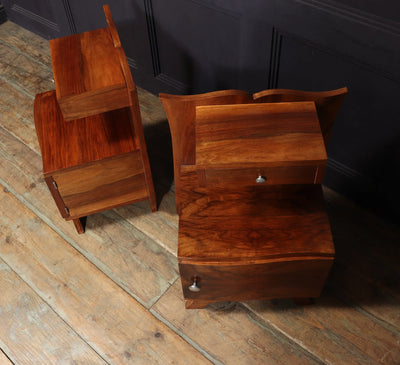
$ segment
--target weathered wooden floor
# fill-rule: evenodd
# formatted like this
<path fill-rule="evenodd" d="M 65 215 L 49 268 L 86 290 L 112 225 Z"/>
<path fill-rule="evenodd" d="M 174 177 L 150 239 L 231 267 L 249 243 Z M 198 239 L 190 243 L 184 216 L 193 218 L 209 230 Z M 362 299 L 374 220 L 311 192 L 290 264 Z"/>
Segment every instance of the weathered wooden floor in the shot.
<path fill-rule="evenodd" d="M 33 121 L 33 95 L 53 88 L 48 42 L 7 21 L 0 28 L 0 339 L 0 364 L 95 364 L 99 363 L 174 364 L 400 364 L 400 232 L 398 228 L 359 208 L 332 191 L 324 189 L 337 251 L 337 258 L 323 294 L 313 305 L 300 307 L 287 300 L 214 304 L 202 310 L 184 310 L 176 259 L 178 217 L 175 213 L 170 138 L 166 119 L 158 98 L 144 91 L 140 92 L 141 107 L 160 210 L 152 215 L 148 202 L 89 216 L 85 235 L 78 235 L 72 223 L 61 218 L 41 176 L 41 158 Z"/>

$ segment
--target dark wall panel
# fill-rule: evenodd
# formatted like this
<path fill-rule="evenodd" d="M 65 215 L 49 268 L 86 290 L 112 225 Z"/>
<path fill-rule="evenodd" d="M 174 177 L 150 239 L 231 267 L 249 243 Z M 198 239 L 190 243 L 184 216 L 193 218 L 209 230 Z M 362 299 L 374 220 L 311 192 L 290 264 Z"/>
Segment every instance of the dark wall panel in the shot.
<path fill-rule="evenodd" d="M 4 23 L 7 19 L 7 16 L 3 5 L 1 3 L 0 6 L 0 24 Z"/>
<path fill-rule="evenodd" d="M 314 90 L 326 90 L 348 85 L 349 89 L 349 94 L 341 110 L 333 131 L 328 153 L 330 159 L 329 168 L 336 170 L 336 174 L 344 174 L 352 178 L 352 188 L 355 193 L 360 193 L 360 198 L 367 198 L 362 193 L 371 190 L 378 192 L 383 175 L 395 177 L 395 171 L 392 166 L 397 156 L 400 156 L 400 123 L 397 123 L 399 109 L 397 100 L 400 94 L 400 83 L 390 78 L 376 70 L 349 57 L 317 46 L 305 40 L 300 39 L 294 36 L 281 35 L 281 47 L 278 80 L 277 87 L 282 88 L 301 88 L 305 85 Z M 330 184 L 329 178 L 325 183 Z"/>
<path fill-rule="evenodd" d="M 2 3 L 5 7 L 8 19 L 48 39 L 68 35 L 74 32 L 73 20 L 69 11 L 69 5 L 67 0 L 2 0 Z"/>
<path fill-rule="evenodd" d="M 189 0 L 172 0 L 167 2 L 162 0 L 154 0 L 153 5 L 158 47 L 156 77 L 164 79 L 166 83 L 170 82 L 178 86 L 180 92 L 200 92 L 231 87 L 237 87 L 238 74 L 228 73 L 233 70 L 238 70 L 240 66 L 241 44 L 240 40 L 242 31 L 240 19 L 240 15 L 212 5 L 206 2 Z"/>

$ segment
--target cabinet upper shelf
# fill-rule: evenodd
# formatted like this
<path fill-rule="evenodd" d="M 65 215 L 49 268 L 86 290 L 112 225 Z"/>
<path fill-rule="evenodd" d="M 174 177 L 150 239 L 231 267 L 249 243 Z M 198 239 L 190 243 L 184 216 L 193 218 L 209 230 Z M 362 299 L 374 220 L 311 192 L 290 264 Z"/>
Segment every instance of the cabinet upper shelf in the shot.
<path fill-rule="evenodd" d="M 122 62 L 126 62 L 125 55 L 121 47 L 119 37 L 107 5 L 104 9 L 109 27 L 60 38 L 50 40 L 50 47 L 52 63 L 57 99 L 65 120 L 73 120 L 125 107 L 130 105 L 126 76 Z"/>

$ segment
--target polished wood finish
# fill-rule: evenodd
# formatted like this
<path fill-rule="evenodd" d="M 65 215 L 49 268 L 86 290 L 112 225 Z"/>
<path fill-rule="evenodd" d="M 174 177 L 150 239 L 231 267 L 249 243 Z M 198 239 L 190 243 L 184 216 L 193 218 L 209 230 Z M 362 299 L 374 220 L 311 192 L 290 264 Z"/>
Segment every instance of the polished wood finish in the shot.
<path fill-rule="evenodd" d="M 196 189 L 197 196 L 190 205 L 184 208 L 180 217 L 179 234 L 180 239 L 178 253 L 181 262 L 187 263 L 200 260 L 204 263 L 223 263 L 238 264 L 245 262 L 262 262 L 266 260 L 289 257 L 313 257 L 317 256 L 332 257 L 334 253 L 334 249 L 328 220 L 324 208 L 321 186 L 305 185 L 276 185 L 267 188 L 263 187 L 246 189 L 231 189 L 223 194 L 221 190 L 205 189 Z"/>
<path fill-rule="evenodd" d="M 301 103 L 277 103 L 201 106 L 196 108 L 196 167 L 201 168 L 224 168 L 270 166 L 290 166 L 297 163 L 302 165 L 317 164 L 325 163 L 327 158 L 313 101 Z"/>
<path fill-rule="evenodd" d="M 294 184 L 244 187 L 234 185 L 231 189 L 209 186 L 205 188 L 196 187 L 196 174 L 187 172 L 182 177 L 182 192 L 187 203 L 183 208 L 179 218 L 178 258 L 183 290 L 187 308 L 201 308 L 215 301 L 231 300 L 236 301 L 256 299 L 315 297 L 319 296 L 334 260 L 335 251 L 320 185 L 298 185 Z M 201 289 L 197 294 L 188 290 L 195 277 Z"/>
<path fill-rule="evenodd" d="M 124 155 L 114 156 L 109 159 L 100 160 L 96 163 L 87 165 L 84 167 L 61 171 L 56 171 L 52 175 L 65 204 L 68 208 L 69 216 L 73 218 L 95 213 L 111 207 L 121 206 L 129 202 L 135 202 L 147 199 L 147 190 L 140 155 L 137 151 Z"/>
<path fill-rule="evenodd" d="M 54 79 L 58 101 L 65 120 L 72 120 L 129 106 L 130 103 L 125 73 L 121 66 L 121 53 L 122 49 L 117 30 L 114 24 L 109 7 L 105 5 L 104 10 L 108 26 L 109 27 L 55 39 L 49 41 L 52 60 Z"/>
<path fill-rule="evenodd" d="M 57 170 L 71 168 L 78 165 L 90 163 L 94 161 L 138 150 L 131 127 L 128 108 L 116 110 L 68 122 L 65 121 L 56 100 L 54 91 L 50 91 L 38 95 L 35 100 L 34 108 L 36 129 L 43 157 L 43 173 L 47 174 Z"/>
<path fill-rule="evenodd" d="M 253 99 L 248 93 L 233 90 L 182 97 L 160 94 L 169 121 L 173 143 L 175 171 L 176 197 L 179 216 L 179 232 L 178 257 L 182 286 L 187 308 L 201 308 L 214 301 L 283 298 L 301 298 L 316 297 L 320 294 L 334 259 L 335 252 L 328 218 L 325 211 L 321 186 L 327 155 L 314 101 L 258 103 L 260 97 L 256 94 Z M 191 291 L 188 287 L 195 282 L 200 291 Z M 255 181 L 260 174 L 266 181 L 261 184 Z M 321 98 L 331 96 L 333 92 L 321 93 Z M 230 101 L 224 104 L 223 97 Z"/>
<path fill-rule="evenodd" d="M 57 91 L 57 98 L 66 120 L 71 120 L 128 106 L 129 102 L 125 81 L 119 62 L 118 49 L 114 47 L 108 28 L 101 29 L 50 40 L 55 86 Z"/>

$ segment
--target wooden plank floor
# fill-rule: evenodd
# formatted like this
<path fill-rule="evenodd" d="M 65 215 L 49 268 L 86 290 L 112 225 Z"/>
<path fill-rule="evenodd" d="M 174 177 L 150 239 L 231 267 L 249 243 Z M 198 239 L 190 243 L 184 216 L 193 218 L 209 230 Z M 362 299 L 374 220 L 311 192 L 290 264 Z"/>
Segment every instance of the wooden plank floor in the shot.
<path fill-rule="evenodd" d="M 86 234 L 78 236 L 72 223 L 61 218 L 41 176 L 41 159 L 33 122 L 33 102 L 35 94 L 53 88 L 48 42 L 10 22 L 0 25 L 0 332 L 0 364 L 123 364 L 377 364 L 400 364 L 400 229 L 359 208 L 331 190 L 324 189 L 337 252 L 337 258 L 323 294 L 312 306 L 297 306 L 288 300 L 236 303 L 218 303 L 201 310 L 184 310 L 176 257 L 178 220 L 174 204 L 172 156 L 169 132 L 166 118 L 158 98 L 140 89 L 140 102 L 159 206 L 158 213 L 151 213 L 150 205 L 146 202 L 109 211 L 88 217 Z"/>

